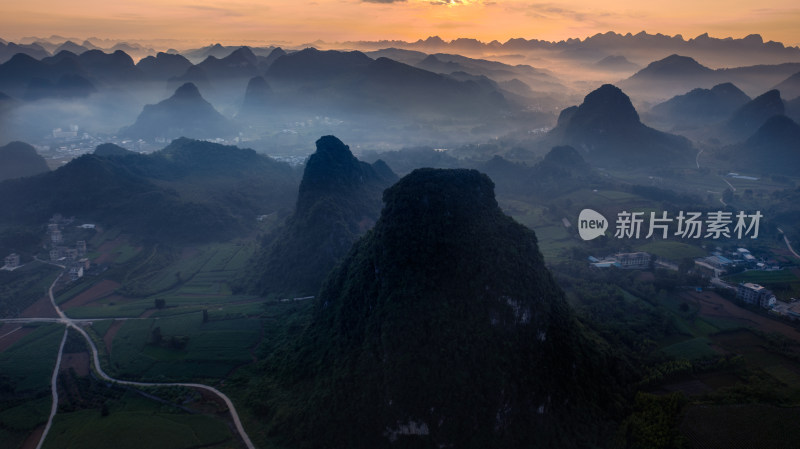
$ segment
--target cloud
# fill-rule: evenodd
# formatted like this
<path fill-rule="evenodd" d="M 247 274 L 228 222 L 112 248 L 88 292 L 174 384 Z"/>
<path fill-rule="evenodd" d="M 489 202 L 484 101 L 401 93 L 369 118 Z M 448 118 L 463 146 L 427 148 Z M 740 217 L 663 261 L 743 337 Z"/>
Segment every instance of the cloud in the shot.
<path fill-rule="evenodd" d="M 198 5 L 187 5 L 183 7 L 183 8 L 203 13 L 209 13 L 217 16 L 224 17 L 238 17 L 243 15 L 241 12 L 231 9 L 210 6 Z"/>
<path fill-rule="evenodd" d="M 362 2 L 367 3 L 374 3 L 383 4 L 398 3 L 405 2 L 408 0 L 362 0 Z"/>

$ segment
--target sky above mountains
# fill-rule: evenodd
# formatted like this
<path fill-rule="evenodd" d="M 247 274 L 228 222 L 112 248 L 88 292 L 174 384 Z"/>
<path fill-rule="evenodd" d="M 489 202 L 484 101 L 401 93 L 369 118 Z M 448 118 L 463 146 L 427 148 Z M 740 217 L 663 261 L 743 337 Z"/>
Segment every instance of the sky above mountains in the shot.
<path fill-rule="evenodd" d="M 95 36 L 131 40 L 172 39 L 200 44 L 215 42 L 230 43 L 287 43 L 300 44 L 319 39 L 330 41 L 393 39 L 414 40 L 436 34 L 447 40 L 459 37 L 470 37 L 485 41 L 498 40 L 502 42 L 515 37 L 555 40 L 588 36 L 605 31 L 681 34 L 687 39 L 706 32 L 713 36 L 740 38 L 752 33 L 790 45 L 800 45 L 800 7 L 795 0 L 712 0 L 700 2 L 693 0 L 675 0 L 664 2 L 613 0 L 599 2 L 592 0 L 551 1 L 497 0 L 314 0 L 303 2 L 292 0 L 241 0 L 221 1 L 199 0 L 131 0 L 123 2 L 110 2 L 106 0 L 26 0 L 26 2 L 0 2 L 0 29 L 5 40 L 17 40 L 27 36 L 49 36 L 53 34 L 84 37 Z"/>

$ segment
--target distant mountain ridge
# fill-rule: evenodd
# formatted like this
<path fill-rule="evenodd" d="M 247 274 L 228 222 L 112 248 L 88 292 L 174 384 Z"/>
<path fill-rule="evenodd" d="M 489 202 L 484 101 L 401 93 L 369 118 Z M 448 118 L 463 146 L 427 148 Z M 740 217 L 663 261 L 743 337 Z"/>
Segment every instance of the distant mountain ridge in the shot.
<path fill-rule="evenodd" d="M 732 83 L 724 83 L 716 85 L 710 89 L 696 88 L 685 94 L 676 96 L 665 102 L 656 105 L 651 109 L 651 113 L 665 118 L 674 123 L 689 124 L 709 124 L 720 121 L 729 117 L 739 108 L 751 100 L 748 96 Z"/>
<path fill-rule="evenodd" d="M 733 83 L 743 91 L 753 93 L 761 93 L 800 70 L 800 62 L 765 65 L 743 66 L 729 68 L 711 69 L 699 63 L 694 58 L 674 54 L 663 59 L 652 62 L 648 66 L 626 79 L 618 83 L 620 87 L 641 99 L 655 99 L 683 94 L 697 88 L 710 88 L 714 85 L 729 83 Z"/>

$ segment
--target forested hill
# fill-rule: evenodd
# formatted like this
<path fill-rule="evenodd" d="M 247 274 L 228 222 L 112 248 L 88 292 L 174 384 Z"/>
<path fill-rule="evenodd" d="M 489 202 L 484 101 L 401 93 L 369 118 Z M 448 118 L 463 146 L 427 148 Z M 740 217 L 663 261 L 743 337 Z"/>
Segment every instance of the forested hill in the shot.
<path fill-rule="evenodd" d="M 384 192 L 384 209 L 374 228 L 355 244 L 341 264 L 331 273 L 316 299 L 312 322 L 280 363 L 269 363 L 263 378 L 271 386 L 252 401 L 268 405 L 260 410 L 281 410 L 280 414 L 266 414 L 275 435 L 285 447 L 373 448 L 396 447 L 518 448 L 593 447 L 603 432 L 601 405 L 610 402 L 616 387 L 604 367 L 598 349 L 583 336 L 564 297 L 545 266 L 534 233 L 502 213 L 497 204 L 490 178 L 473 170 L 418 169 Z"/>
<path fill-rule="evenodd" d="M 370 164 L 357 160 L 345 144 L 333 136 L 325 136 L 316 141 L 316 151 L 309 159 L 305 168 L 294 213 L 283 226 L 265 240 L 261 251 L 256 257 L 247 276 L 245 288 L 262 295 L 276 294 L 315 295 L 326 275 L 347 252 L 354 241 L 374 224 L 380 213 L 382 191 L 397 180 L 397 176 L 381 161 Z"/>
<path fill-rule="evenodd" d="M 163 150 L 147 155 L 134 153 L 99 156 L 95 154 L 81 156 L 55 171 L 29 178 L 0 182 L 0 194 L 6 205 L 0 212 L 0 223 L 40 224 L 56 213 L 93 221 L 109 227 L 117 226 L 144 239 L 168 242 L 196 242 L 231 238 L 254 229 L 258 215 L 290 208 L 294 198 L 297 184 L 291 166 L 258 154 L 252 150 L 183 138 L 174 141 Z"/>

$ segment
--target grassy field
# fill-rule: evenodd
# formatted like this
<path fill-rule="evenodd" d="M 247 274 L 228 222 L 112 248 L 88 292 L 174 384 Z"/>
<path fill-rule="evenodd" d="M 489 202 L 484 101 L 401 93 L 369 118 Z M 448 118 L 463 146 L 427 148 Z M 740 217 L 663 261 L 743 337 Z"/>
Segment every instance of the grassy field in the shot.
<path fill-rule="evenodd" d="M 43 325 L 34 325 L 36 330 L 19 341 L 7 350 L 0 353 L 0 373 L 10 381 L 16 394 L 36 395 L 50 390 L 50 378 L 56 361 L 59 345 L 63 335 L 64 327 L 58 324 L 45 324 Z"/>
<path fill-rule="evenodd" d="M 779 299 L 787 300 L 792 297 L 796 298 L 800 297 L 800 279 L 789 269 L 782 269 L 784 270 L 768 271 L 752 270 L 732 275 L 725 278 L 730 283 L 750 282 L 762 285 L 772 290 Z"/>
<path fill-rule="evenodd" d="M 232 434 L 224 422 L 214 417 L 202 414 L 191 414 L 138 397 L 131 393 L 126 393 L 122 399 L 110 402 L 107 416 L 102 416 L 100 410 L 90 409 L 67 413 L 59 413 L 54 420 L 53 426 L 43 447 L 47 449 L 105 449 L 109 448 L 122 449 L 130 448 L 167 449 L 186 449 L 202 447 L 236 447 Z"/>
<path fill-rule="evenodd" d="M 16 316 L 39 299 L 47 294 L 47 290 L 59 273 L 58 268 L 51 265 L 38 262 L 28 262 L 22 267 L 17 269 L 12 272 L 0 271 L 0 317 L 12 317 Z"/>
<path fill-rule="evenodd" d="M 636 250 L 647 252 L 655 255 L 660 259 L 664 259 L 679 263 L 683 258 L 697 258 L 707 255 L 707 252 L 700 247 L 680 242 L 665 240 L 657 240 L 638 246 Z"/>
<path fill-rule="evenodd" d="M 110 358 L 111 369 L 121 377 L 128 379 L 183 381 L 201 378 L 216 379 L 223 378 L 238 366 L 253 361 L 251 350 L 259 343 L 261 323 L 258 318 L 243 318 L 213 321 L 215 313 L 209 312 L 209 321 L 204 324 L 201 312 L 176 316 L 127 321 L 122 326 L 113 341 L 113 348 Z M 181 348 L 168 345 L 172 337 L 184 337 L 188 339 L 186 346 Z M 157 327 L 164 340 L 165 344 L 154 344 L 154 333 Z"/>
<path fill-rule="evenodd" d="M 0 447 L 12 449 L 18 447 L 33 430 L 47 421 L 52 401 L 50 393 L 50 380 L 54 367 L 60 342 L 63 335 L 64 327 L 56 324 L 38 325 L 34 331 L 0 354 Z"/>

